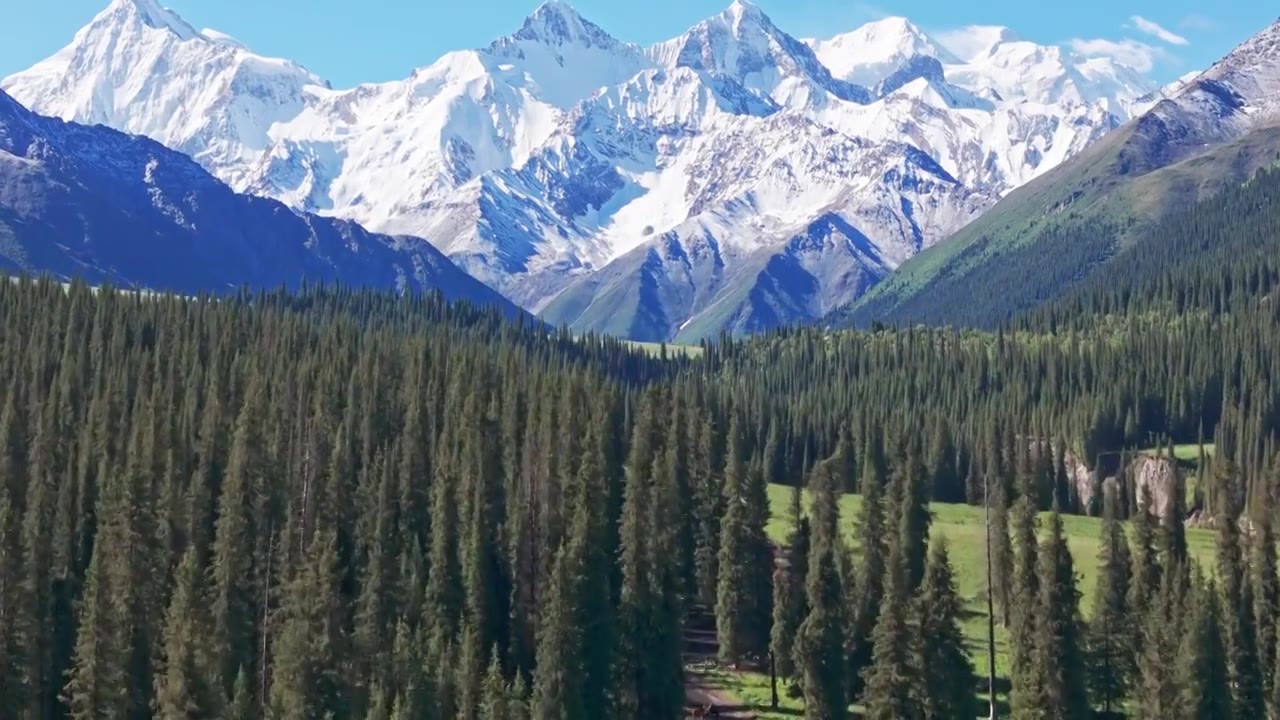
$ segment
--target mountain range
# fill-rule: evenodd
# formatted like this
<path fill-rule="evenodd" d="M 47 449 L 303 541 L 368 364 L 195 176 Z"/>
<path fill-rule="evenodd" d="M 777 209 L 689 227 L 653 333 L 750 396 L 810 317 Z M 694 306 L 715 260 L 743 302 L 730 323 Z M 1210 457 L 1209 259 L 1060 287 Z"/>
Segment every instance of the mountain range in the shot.
<path fill-rule="evenodd" d="M 874 322 L 948 324 L 991 327 L 1057 296 L 1119 256 L 1132 263 L 1134 254 L 1125 252 L 1160 226 L 1160 222 L 1207 198 L 1251 180 L 1258 171 L 1280 162 L 1280 19 L 1241 44 L 1204 72 L 1182 83 L 1154 106 L 1058 167 L 1011 193 L 989 212 L 940 245 L 918 255 L 849 308 L 832 315 L 831 323 L 865 325 Z"/>
<path fill-rule="evenodd" d="M 779 29 L 762 10 L 741 0 L 677 37 L 648 47 L 620 41 L 558 0 L 537 7 L 517 31 L 480 49 L 450 53 L 401 81 L 338 89 L 295 62 L 260 56 L 224 33 L 197 29 L 153 0 L 115 0 L 56 55 L 0 82 L 12 97 L 39 114 L 143 135 L 187 156 L 238 193 L 277 200 L 297 212 L 346 220 L 394 237 L 402 252 L 416 238 L 507 298 L 555 323 L 645 340 L 693 340 L 726 331 L 739 334 L 821 317 L 858 298 L 911 258 L 964 228 L 1015 189 L 1045 174 L 1171 94 L 1122 64 L 1020 40 L 1006 28 L 970 28 L 963 48 L 948 48 L 904 19 L 890 17 L 828 40 L 800 40 Z"/>
<path fill-rule="evenodd" d="M 101 126 L 88 126 L 36 115 L 0 90 L 0 270 L 49 273 L 62 278 L 80 277 L 90 282 L 189 293 L 234 290 L 241 286 L 298 288 L 304 281 L 416 291 L 438 290 L 448 298 L 499 307 L 512 317 L 521 311 L 496 292 L 471 277 L 428 244 L 414 238 L 373 234 L 352 221 L 300 214 L 273 200 L 236 193 L 185 155 L 144 137 L 129 135 Z"/>

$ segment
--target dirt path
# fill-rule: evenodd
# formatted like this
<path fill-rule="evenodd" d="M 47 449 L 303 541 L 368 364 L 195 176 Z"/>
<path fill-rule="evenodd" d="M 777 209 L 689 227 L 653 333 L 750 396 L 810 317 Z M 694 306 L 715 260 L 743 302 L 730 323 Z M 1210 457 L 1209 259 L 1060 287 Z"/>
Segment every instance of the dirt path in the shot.
<path fill-rule="evenodd" d="M 690 671 L 686 677 L 686 717 L 696 717 L 719 718 L 723 720 L 758 720 L 757 716 L 737 698 L 726 692 L 706 684 L 703 678 L 694 671 Z M 696 712 L 709 709 L 711 713 L 701 717 Z"/>
<path fill-rule="evenodd" d="M 715 681 L 699 670 L 704 664 L 715 659 L 718 653 L 718 642 L 716 638 L 714 616 L 704 608 L 695 608 L 687 618 L 685 630 L 685 655 L 686 717 L 719 718 L 723 720 L 758 720 L 758 716 L 735 695 L 715 686 Z"/>

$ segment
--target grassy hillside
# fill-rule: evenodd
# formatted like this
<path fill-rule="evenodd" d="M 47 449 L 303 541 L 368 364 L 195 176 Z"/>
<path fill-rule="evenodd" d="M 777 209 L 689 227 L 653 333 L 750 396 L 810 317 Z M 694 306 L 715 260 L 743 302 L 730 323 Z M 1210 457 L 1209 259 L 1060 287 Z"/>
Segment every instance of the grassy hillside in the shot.
<path fill-rule="evenodd" d="M 987 624 L 985 580 L 985 530 L 983 508 L 965 505 L 933 504 L 931 538 L 944 536 L 949 540 L 959 591 L 967 609 L 963 627 L 972 659 L 979 675 L 984 675 L 988 656 L 985 637 Z M 1097 578 L 1097 562 L 1102 526 L 1101 519 L 1077 516 L 1063 516 L 1064 529 L 1074 561 L 1081 596 L 1080 609 L 1087 619 Z M 721 671 L 713 673 L 714 679 L 750 706 L 767 706 L 770 699 L 768 677 L 753 673 L 736 674 Z M 767 529 L 774 542 L 784 542 L 789 531 L 788 511 L 792 489 L 784 486 L 770 486 L 771 519 Z M 1187 529 L 1187 540 L 1191 555 L 1206 567 L 1212 564 L 1216 537 L 1211 530 Z M 861 504 L 860 496 L 848 495 L 842 498 L 840 505 L 842 527 L 846 538 L 852 538 Z M 1007 678 L 1009 672 L 1008 635 L 1004 628 L 996 625 L 997 671 L 1001 678 Z M 777 714 L 763 713 L 758 716 L 764 720 L 794 716 L 803 706 L 798 701 L 784 698 L 783 712 Z"/>
<path fill-rule="evenodd" d="M 875 320 L 901 323 L 922 322 L 988 327 L 1000 324 L 1014 314 L 1053 299 L 1081 281 L 1139 239 L 1151 234 L 1162 219 L 1245 182 L 1280 158 L 1280 127 L 1263 127 L 1238 140 L 1161 168 L 1140 157 L 1143 145 L 1132 124 L 1118 130 L 1077 157 L 1009 195 L 986 214 L 939 245 L 910 260 L 858 302 L 832 316 L 836 325 L 865 325 Z"/>

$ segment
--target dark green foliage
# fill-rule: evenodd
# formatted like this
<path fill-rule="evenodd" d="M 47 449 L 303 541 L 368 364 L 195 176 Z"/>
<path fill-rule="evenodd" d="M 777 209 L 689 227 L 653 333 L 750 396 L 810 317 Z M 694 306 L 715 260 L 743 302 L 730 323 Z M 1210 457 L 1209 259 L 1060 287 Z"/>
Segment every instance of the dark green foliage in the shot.
<path fill-rule="evenodd" d="M 1237 717 L 1262 717 L 1264 710 L 1264 686 L 1254 621 L 1254 609 L 1252 584 L 1246 556 L 1241 542 L 1237 515 L 1225 513 L 1218 518 L 1217 573 L 1221 586 L 1223 636 L 1231 695 L 1231 706 Z"/>
<path fill-rule="evenodd" d="M 1130 690 L 1136 674 L 1136 645 L 1134 633 L 1142 618 L 1132 614 L 1129 604 L 1132 565 L 1127 536 L 1120 521 L 1118 487 L 1110 482 L 1105 488 L 1103 529 L 1098 558 L 1099 574 L 1093 597 L 1088 630 L 1089 687 L 1094 705 L 1108 713 L 1121 707 Z"/>
<path fill-rule="evenodd" d="M 1188 630 L 1178 648 L 1171 688 L 1179 694 L 1181 701 L 1181 718 L 1218 718 L 1229 720 L 1234 716 L 1226 654 L 1222 632 L 1222 606 L 1215 586 L 1198 577 L 1190 586 L 1184 600 L 1183 623 Z M 1162 672 L 1170 672 L 1167 666 Z"/>
<path fill-rule="evenodd" d="M 477 718 L 487 713 L 678 718 L 682 703 L 682 624 L 688 609 L 715 607 L 740 659 L 760 658 L 771 645 L 793 669 L 814 717 L 840 717 L 873 678 L 877 713 L 918 712 L 926 704 L 918 598 L 929 595 L 927 499 L 931 494 L 980 501 L 984 482 L 993 489 L 995 535 L 997 598 L 1020 656 L 1034 661 L 1043 614 L 1035 510 L 1064 499 L 1064 454 L 1097 456 L 1121 477 L 1120 514 L 1136 505 L 1133 482 L 1115 465 L 1116 452 L 1152 437 L 1216 443 L 1196 504 L 1267 512 L 1279 405 L 1276 307 L 1261 300 L 1276 279 L 1265 262 L 1252 274 L 1235 265 L 1186 287 L 1159 286 L 1145 302 L 1108 300 L 1112 315 L 1046 313 L 1000 335 L 917 328 L 865 334 L 791 330 L 754 340 L 706 345 L 700 358 L 657 360 L 608 340 L 511 325 L 466 306 L 338 289 L 186 300 L 18 280 L 0 287 L 0 496 L 0 718 L 84 716 L 92 706 L 126 716 L 224 713 L 226 717 Z M 1176 526 L 1139 515 L 1134 522 L 1134 577 L 1125 603 L 1148 646 L 1129 691 L 1136 704 L 1152 681 L 1170 709 L 1181 700 L 1173 669 L 1188 635 L 1187 580 Z M 1257 659 L 1230 663 L 1254 708 L 1274 675 L 1274 582 L 1266 542 L 1251 533 L 1238 554 L 1253 559 L 1238 589 L 1219 580 L 1222 647 Z M 831 487 L 787 542 L 791 568 L 780 572 L 775 614 L 773 553 L 764 539 L 766 481 L 802 484 Z M 832 520 L 836 493 L 850 486 L 859 477 L 863 504 L 847 551 Z M 1055 686 L 1013 675 L 1014 706 Z M 1122 589 L 1108 589 L 1106 607 L 1118 607 Z"/>
<path fill-rule="evenodd" d="M 911 653 L 913 633 L 909 621 L 910 583 L 909 566 L 901 543 L 895 543 L 887 560 L 885 591 L 872 637 L 873 651 L 863 699 L 870 720 L 891 720 L 915 716 L 917 706 L 913 693 L 920 681 Z"/>
<path fill-rule="evenodd" d="M 971 661 L 966 651 L 959 623 L 963 607 L 958 594 L 946 539 L 937 539 L 933 544 L 924 580 L 912 609 L 913 637 L 912 657 L 917 686 L 914 691 L 914 699 L 921 718 L 928 720 L 943 720 L 974 717 L 977 707 L 974 694 L 976 680 Z"/>
<path fill-rule="evenodd" d="M 767 601 L 773 596 L 769 589 L 772 572 L 771 553 L 764 532 L 767 502 L 761 478 L 748 468 L 746 457 L 748 450 L 738 414 L 733 413 L 730 423 L 724 485 L 725 512 L 722 520 L 719 547 L 716 613 L 720 658 L 727 663 L 736 664 L 747 658 L 759 659 L 767 652 L 770 615 Z"/>
<path fill-rule="evenodd" d="M 1017 501 L 1013 512 L 1012 537 L 1014 552 L 1014 572 L 1010 586 L 1012 597 L 1022 599 L 1013 602 L 1011 635 L 1012 687 L 1010 699 L 1015 717 L 1029 717 L 1043 707 L 1043 673 L 1039 671 L 1036 658 L 1037 647 L 1036 630 L 1040 620 L 1041 577 L 1037 571 L 1039 552 L 1035 513 L 1031 498 L 1024 494 Z"/>
<path fill-rule="evenodd" d="M 773 581 L 773 620 L 771 629 L 770 652 L 774 660 L 777 673 L 783 677 L 793 677 L 797 669 L 793 659 L 798 631 L 809 611 L 805 582 L 809 564 L 811 533 L 809 519 L 801 515 L 799 488 L 793 495 L 793 529 L 788 538 L 786 564 L 780 563 L 775 567 Z"/>
<path fill-rule="evenodd" d="M 868 440 L 864 456 L 860 486 L 862 503 L 857 529 L 857 544 L 860 550 L 855 582 L 847 590 L 851 593 L 850 610 L 851 630 L 849 634 L 850 656 L 849 686 L 854 690 L 861 688 L 865 669 L 872 660 L 872 635 L 883 598 L 886 566 L 886 527 L 883 497 L 886 480 L 879 451 L 877 435 Z"/>
<path fill-rule="evenodd" d="M 803 685 L 806 720 L 842 720 L 846 717 L 848 700 L 846 695 L 845 680 L 843 629 L 845 624 L 839 566 L 843 548 L 839 533 L 839 520 L 835 479 L 831 472 L 821 471 L 815 474 L 813 486 L 812 527 L 813 532 L 806 579 L 806 594 L 808 614 L 799 628 L 795 646 L 795 664 Z"/>
<path fill-rule="evenodd" d="M 1090 716 L 1087 687 L 1083 629 L 1078 610 L 1079 595 L 1072 558 L 1066 544 L 1060 514 L 1055 510 L 1050 517 L 1047 536 L 1039 551 L 1039 591 L 1032 670 L 1035 674 L 1034 687 L 1039 691 L 1040 717 L 1055 718 L 1062 720 L 1084 720 Z"/>
<path fill-rule="evenodd" d="M 1005 487 L 998 475 L 994 473 L 987 476 L 984 481 L 990 483 L 989 499 L 990 505 L 991 565 L 994 601 L 999 617 L 999 621 L 1007 628 L 1012 627 L 1013 607 L 1012 601 L 1014 558 L 1009 532 L 1009 512 Z"/>

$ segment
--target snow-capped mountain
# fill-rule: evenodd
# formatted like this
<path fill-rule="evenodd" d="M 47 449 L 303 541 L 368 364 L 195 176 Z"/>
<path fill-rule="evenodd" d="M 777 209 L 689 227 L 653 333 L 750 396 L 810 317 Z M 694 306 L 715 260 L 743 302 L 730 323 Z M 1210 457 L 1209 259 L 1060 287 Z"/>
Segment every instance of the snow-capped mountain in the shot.
<path fill-rule="evenodd" d="M 1124 120 L 1155 88 L 1138 73 L 1113 62 L 1020 41 L 1004 28 L 967 33 L 966 48 L 948 48 L 903 19 L 881 21 L 827 41 L 799 41 L 743 0 L 672 39 L 647 48 L 619 41 L 559 0 L 540 5 L 518 30 L 484 48 L 451 53 L 401 81 L 336 90 L 294 63 L 260 57 L 221 33 L 195 30 L 153 0 L 115 0 L 60 53 L 0 84 L 36 112 L 145 134 L 190 155 L 237 190 L 278 199 L 297 209 L 355 220 L 375 230 L 422 236 L 480 279 L 528 308 L 583 329 L 610 329 L 651 339 L 766 328 L 779 322 L 812 318 L 856 296 L 911 256 L 966 224 L 1006 193 L 1073 155 Z M 635 298 L 635 321 L 622 319 L 621 296 Z"/>
<path fill-rule="evenodd" d="M 78 276 L 90 282 L 191 293 L 229 291 L 244 285 L 260 288 L 298 287 L 303 280 L 410 290 L 439 290 L 448 298 L 496 306 L 513 317 L 521 313 L 513 304 L 464 272 L 428 244 L 416 238 L 372 234 L 351 221 L 300 214 L 271 199 L 236 194 L 189 157 L 145 137 L 125 134 L 107 127 L 68 123 L 32 113 L 0 90 L 0 269 L 50 274 L 63 278 Z"/>

